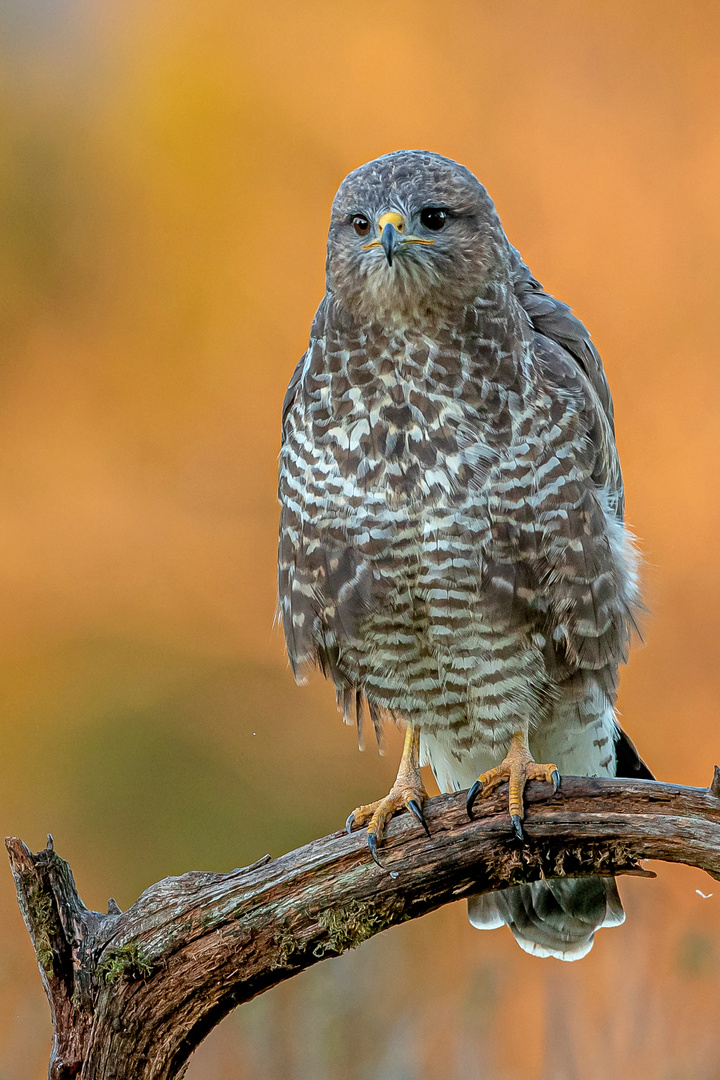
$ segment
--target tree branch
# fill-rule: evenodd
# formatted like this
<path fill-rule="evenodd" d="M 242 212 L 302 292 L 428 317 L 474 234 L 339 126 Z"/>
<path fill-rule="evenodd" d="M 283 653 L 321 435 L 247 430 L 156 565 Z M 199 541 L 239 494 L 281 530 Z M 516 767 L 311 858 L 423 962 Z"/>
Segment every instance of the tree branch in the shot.
<path fill-rule="evenodd" d="M 640 859 L 658 859 L 695 865 L 720 881 L 720 771 L 717 767 L 709 790 L 645 781 L 564 778 L 559 794 L 548 797 L 545 785 L 530 783 L 526 796 L 525 845 L 514 841 L 502 793 L 485 802 L 477 820 L 468 821 L 462 795 L 439 796 L 426 804 L 430 841 L 410 815 L 400 815 L 390 826 L 381 854 L 384 870 L 369 858 L 363 830 L 350 836 L 337 832 L 272 861 L 269 856 L 228 874 L 192 872 L 154 884 L 123 914 L 111 900 L 107 915 L 87 910 L 79 899 L 69 866 L 54 852 L 51 837 L 46 849 L 34 856 L 18 838 L 6 839 L 20 907 L 33 943 L 52 1013 L 54 1033 L 49 1075 L 52 1080 L 173 1080 L 201 1040 L 234 1007 L 326 957 L 336 956 L 389 927 L 466 896 L 544 877 L 623 874 L 654 876 L 639 866 Z"/>

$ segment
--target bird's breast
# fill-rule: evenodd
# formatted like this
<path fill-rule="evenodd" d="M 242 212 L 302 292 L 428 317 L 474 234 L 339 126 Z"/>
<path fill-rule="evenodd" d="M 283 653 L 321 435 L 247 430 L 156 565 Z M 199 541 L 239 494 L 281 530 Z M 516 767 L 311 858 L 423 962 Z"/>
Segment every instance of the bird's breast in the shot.
<path fill-rule="evenodd" d="M 329 364 L 324 371 L 308 374 L 304 396 L 305 425 L 300 438 L 305 440 L 307 457 L 315 462 L 313 470 L 333 491 L 333 483 L 347 493 L 349 482 L 357 499 L 379 494 L 389 503 L 452 501 L 482 488 L 508 440 L 509 427 L 505 419 L 508 393 L 487 381 L 470 386 L 461 350 L 447 357 L 425 344 L 422 348 L 398 348 L 374 359 L 347 353 L 342 364 Z"/>

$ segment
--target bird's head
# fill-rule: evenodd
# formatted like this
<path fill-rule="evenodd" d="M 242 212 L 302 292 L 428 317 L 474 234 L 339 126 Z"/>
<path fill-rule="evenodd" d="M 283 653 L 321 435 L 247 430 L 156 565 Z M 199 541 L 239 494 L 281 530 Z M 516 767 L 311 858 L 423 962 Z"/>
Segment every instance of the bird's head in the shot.
<path fill-rule="evenodd" d="M 365 164 L 345 177 L 333 202 L 327 254 L 327 284 L 334 297 L 355 319 L 410 324 L 432 319 L 466 306 L 482 293 L 489 282 L 506 279 L 510 248 L 493 205 L 484 187 L 467 168 L 430 151 L 398 151 Z"/>

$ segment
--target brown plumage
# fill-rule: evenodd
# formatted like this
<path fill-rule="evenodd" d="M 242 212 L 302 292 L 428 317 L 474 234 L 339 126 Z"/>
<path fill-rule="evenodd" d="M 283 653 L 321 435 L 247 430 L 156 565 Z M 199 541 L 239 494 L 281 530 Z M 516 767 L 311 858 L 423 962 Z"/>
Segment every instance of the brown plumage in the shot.
<path fill-rule="evenodd" d="M 296 677 L 315 664 L 334 680 L 346 719 L 361 717 L 364 700 L 377 729 L 384 717 L 399 718 L 420 734 L 420 752 L 445 790 L 464 788 L 504 757 L 514 731 L 523 730 L 538 760 L 555 760 L 562 772 L 614 776 L 617 766 L 614 702 L 618 665 L 625 660 L 637 595 L 636 558 L 623 519 L 622 481 L 614 439 L 612 403 L 599 355 L 571 309 L 545 292 L 509 243 L 486 191 L 466 168 L 427 151 L 401 151 L 369 163 L 346 177 L 334 201 L 328 242 L 327 289 L 314 321 L 308 350 L 293 374 L 284 405 L 280 482 L 279 591 L 288 652 Z M 515 891 L 471 903 L 471 918 L 480 925 L 508 922 L 525 949 L 572 958 L 588 950 L 596 926 L 622 912 L 612 879 L 589 888 L 570 881 L 555 891 L 562 899 L 560 920 L 545 913 L 540 934 L 511 910 L 513 898 L 541 908 L 557 899 L 542 888 L 534 899 Z"/>

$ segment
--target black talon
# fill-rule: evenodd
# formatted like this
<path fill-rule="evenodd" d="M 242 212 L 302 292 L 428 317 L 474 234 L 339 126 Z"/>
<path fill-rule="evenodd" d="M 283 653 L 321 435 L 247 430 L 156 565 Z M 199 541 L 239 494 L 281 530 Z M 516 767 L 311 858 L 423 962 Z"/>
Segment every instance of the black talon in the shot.
<path fill-rule="evenodd" d="M 352 827 L 354 823 L 354 812 L 351 812 L 346 820 L 345 826 L 347 834 L 350 835 L 352 830 Z"/>
<path fill-rule="evenodd" d="M 553 783 L 553 793 L 557 793 L 560 785 L 560 775 L 558 770 L 554 769 L 551 774 L 551 778 Z"/>
<path fill-rule="evenodd" d="M 431 834 L 424 815 L 421 805 L 417 800 L 412 799 L 407 802 L 407 806 L 411 811 L 422 826 L 429 839 Z"/>
<path fill-rule="evenodd" d="M 466 806 L 468 816 L 470 819 L 474 819 L 473 808 L 475 802 L 482 789 L 482 784 L 478 779 L 468 791 Z"/>
<path fill-rule="evenodd" d="M 521 842 L 525 839 L 520 816 L 515 814 L 514 813 L 511 817 L 512 826 L 516 836 Z"/>
<path fill-rule="evenodd" d="M 375 834 L 368 832 L 367 837 L 367 844 L 373 859 L 380 868 L 386 869 L 380 861 L 377 855 L 377 839 Z"/>

